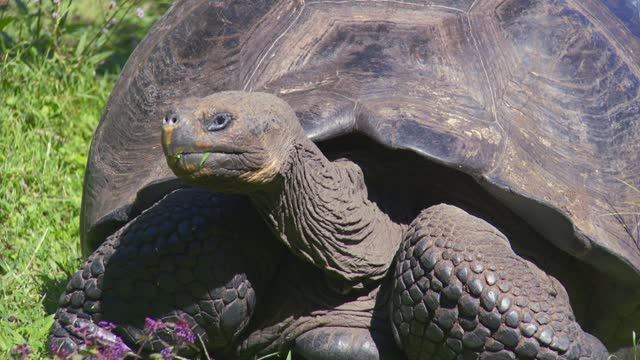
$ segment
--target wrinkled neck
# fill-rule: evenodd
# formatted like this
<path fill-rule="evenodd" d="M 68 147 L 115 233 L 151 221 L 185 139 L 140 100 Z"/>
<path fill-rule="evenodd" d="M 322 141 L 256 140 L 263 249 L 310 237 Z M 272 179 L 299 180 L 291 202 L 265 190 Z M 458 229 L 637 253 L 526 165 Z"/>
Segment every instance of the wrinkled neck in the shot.
<path fill-rule="evenodd" d="M 287 165 L 284 169 L 280 183 L 271 190 L 254 194 L 252 198 L 275 234 L 297 255 L 311 262 L 318 267 L 338 277 L 353 283 L 364 283 L 381 279 L 389 267 L 401 241 L 403 229 L 401 225 L 396 224 L 369 199 L 361 170 L 356 164 L 348 161 L 329 161 L 313 143 L 307 140 L 296 143 L 290 151 Z"/>

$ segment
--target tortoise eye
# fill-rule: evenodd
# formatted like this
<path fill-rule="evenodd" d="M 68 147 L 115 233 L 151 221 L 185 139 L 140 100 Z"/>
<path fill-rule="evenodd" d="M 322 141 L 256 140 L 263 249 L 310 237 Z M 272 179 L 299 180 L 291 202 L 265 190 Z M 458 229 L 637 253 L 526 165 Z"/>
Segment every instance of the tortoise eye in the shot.
<path fill-rule="evenodd" d="M 225 112 L 216 114 L 208 121 L 207 128 L 208 131 L 218 131 L 223 129 L 228 126 L 233 119 L 232 114 Z"/>

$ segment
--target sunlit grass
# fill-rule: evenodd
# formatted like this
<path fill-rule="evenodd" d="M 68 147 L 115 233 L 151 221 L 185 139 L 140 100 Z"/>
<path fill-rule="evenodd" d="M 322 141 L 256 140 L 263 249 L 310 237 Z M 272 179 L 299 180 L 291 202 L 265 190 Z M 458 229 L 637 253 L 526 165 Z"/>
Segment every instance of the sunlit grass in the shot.
<path fill-rule="evenodd" d="M 65 64 L 54 59 L 39 58 L 31 63 L 5 58 L 2 63 L 0 97 L 4 103 L 0 107 L 0 227 L 0 358 L 6 358 L 10 348 L 19 343 L 30 343 L 38 356 L 43 354 L 44 342 L 52 322 L 52 315 L 64 283 L 80 264 L 78 220 L 84 170 L 90 139 L 115 78 L 114 74 L 96 77 L 94 69 L 79 66 L 69 72 Z"/>
<path fill-rule="evenodd" d="M 69 9 L 67 22 L 57 24 L 52 11 L 63 13 L 69 1 L 57 6 L 50 2 L 12 2 L 9 7 L 0 9 L 0 359 L 8 358 L 14 345 L 26 343 L 34 350 L 33 358 L 46 358 L 46 341 L 58 299 L 69 277 L 80 266 L 79 237 L 79 216 L 84 170 L 91 137 L 123 62 L 117 59 L 117 53 L 128 53 L 153 22 L 152 18 L 141 19 L 132 14 L 124 14 L 117 19 L 130 31 L 124 39 L 132 44 L 127 46 L 105 38 L 90 46 L 88 39 L 102 31 L 101 23 Z M 99 6 L 94 9 L 94 18 L 104 17 Z M 83 33 L 86 42 L 81 45 Z"/>

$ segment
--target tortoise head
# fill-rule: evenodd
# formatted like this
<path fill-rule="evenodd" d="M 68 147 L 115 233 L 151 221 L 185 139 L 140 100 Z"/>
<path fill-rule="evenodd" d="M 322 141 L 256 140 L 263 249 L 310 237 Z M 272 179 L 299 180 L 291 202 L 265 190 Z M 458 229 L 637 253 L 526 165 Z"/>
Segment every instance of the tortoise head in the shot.
<path fill-rule="evenodd" d="M 234 192 L 248 192 L 257 187 L 273 182 L 281 171 L 290 148 L 296 141 L 305 135 L 291 107 L 285 102 L 276 96 L 264 93 L 253 93 L 237 91 L 215 93 L 203 98 L 188 98 L 175 105 L 163 118 L 162 137 L 163 149 L 169 166 L 177 176 L 189 182 L 198 184 L 215 191 Z"/>

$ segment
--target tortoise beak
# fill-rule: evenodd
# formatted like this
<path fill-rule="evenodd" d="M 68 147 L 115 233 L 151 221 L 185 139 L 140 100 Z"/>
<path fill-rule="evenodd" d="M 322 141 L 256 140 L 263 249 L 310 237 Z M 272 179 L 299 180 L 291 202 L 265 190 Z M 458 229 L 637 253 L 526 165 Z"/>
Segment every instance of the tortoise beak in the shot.
<path fill-rule="evenodd" d="M 164 118 L 162 124 L 162 144 L 168 166 L 177 174 L 181 174 L 186 175 L 194 172 L 201 168 L 204 162 L 210 156 L 205 149 L 198 149 L 195 139 L 197 139 L 197 129 L 190 125 L 187 119 L 180 117 L 176 112 L 170 111 Z"/>
<path fill-rule="evenodd" d="M 162 121 L 162 142 L 164 153 L 167 158 L 174 158 L 186 152 L 197 152 L 195 139 L 197 139 L 197 128 L 190 125 L 188 119 L 184 118 L 174 111 L 169 111 Z"/>

